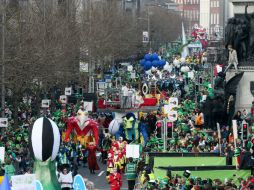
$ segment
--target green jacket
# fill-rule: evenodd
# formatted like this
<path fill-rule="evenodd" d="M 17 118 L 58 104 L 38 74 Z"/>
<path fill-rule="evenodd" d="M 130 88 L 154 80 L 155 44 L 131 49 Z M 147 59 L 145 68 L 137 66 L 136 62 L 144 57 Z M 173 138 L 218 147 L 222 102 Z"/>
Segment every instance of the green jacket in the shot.
<path fill-rule="evenodd" d="M 136 164 L 132 163 L 128 163 L 126 166 L 125 173 L 126 171 L 126 176 L 127 180 L 135 180 L 137 176 L 136 171 Z"/>

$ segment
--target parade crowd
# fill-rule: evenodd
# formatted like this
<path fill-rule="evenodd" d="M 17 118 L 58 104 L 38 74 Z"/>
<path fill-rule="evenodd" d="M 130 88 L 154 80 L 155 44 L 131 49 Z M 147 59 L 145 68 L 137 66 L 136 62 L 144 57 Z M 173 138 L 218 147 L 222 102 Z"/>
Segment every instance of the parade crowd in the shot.
<path fill-rule="evenodd" d="M 156 95 L 158 102 L 158 109 L 141 114 L 133 120 L 139 120 L 139 124 L 142 123 L 147 132 L 148 136 L 129 137 L 126 132 L 121 134 L 110 134 L 108 131 L 109 124 L 114 118 L 113 114 L 92 112 L 88 116 L 99 124 L 99 141 L 98 146 L 92 139 L 85 143 L 82 138 L 77 140 L 72 136 L 68 142 L 63 141 L 66 130 L 66 122 L 68 117 L 75 116 L 80 111 L 86 110 L 81 99 L 76 103 L 55 106 L 38 113 L 33 113 L 33 103 L 32 98 L 25 108 L 20 105 L 18 116 L 16 123 L 14 121 L 12 104 L 7 104 L 5 110 L 5 117 L 9 118 L 9 127 L 1 129 L 0 138 L 0 147 L 5 147 L 6 151 L 5 162 L 1 163 L 0 172 L 0 176 L 7 174 L 9 179 L 14 175 L 18 174 L 33 173 L 33 163 L 32 156 L 29 150 L 29 133 L 35 119 L 42 115 L 52 118 L 57 124 L 61 133 L 62 140 L 57 158 L 57 175 L 62 189 L 72 189 L 73 177 L 81 171 L 83 167 L 88 167 L 91 175 L 95 174 L 100 169 L 96 158 L 100 158 L 102 163 L 107 165 L 106 179 L 110 186 L 111 190 L 120 190 L 125 176 L 128 183 L 128 190 L 139 189 L 160 190 L 173 189 L 190 190 L 229 189 L 239 189 L 243 190 L 254 189 L 254 177 L 251 176 L 246 179 L 238 179 L 239 181 L 232 179 L 219 180 L 203 179 L 199 177 L 172 176 L 169 170 L 165 176 L 155 176 L 153 172 L 153 164 L 151 160 L 147 161 L 146 152 L 163 152 L 163 142 L 161 138 L 161 129 L 156 126 L 156 122 L 165 117 L 163 105 L 168 104 L 169 98 L 173 96 L 177 98 L 179 102 L 177 108 L 178 118 L 174 125 L 172 135 L 167 142 L 168 146 L 166 148 L 168 152 L 190 152 L 194 153 L 211 152 L 226 156 L 228 165 L 232 165 L 232 160 L 234 156 L 238 157 L 242 152 L 251 150 L 254 127 L 253 128 L 254 103 L 251 110 L 239 110 L 232 118 L 237 121 L 239 136 L 241 135 L 241 125 L 243 121 L 247 122 L 249 133 L 248 139 L 244 142 L 237 138 L 236 146 L 235 148 L 233 134 L 232 125 L 226 121 L 225 124 L 220 126 L 220 131 L 221 135 L 219 136 L 216 126 L 216 122 L 212 121 L 207 113 L 206 101 L 218 101 L 216 106 L 219 106 L 219 100 L 215 98 L 208 84 L 204 78 L 203 86 L 197 94 L 193 94 L 189 88 L 193 88 L 193 81 L 187 78 L 178 66 L 173 66 L 172 73 L 165 73 L 173 80 L 172 85 L 164 87 L 161 83 L 161 88 L 157 90 L 160 94 L 159 99 Z M 133 103 L 129 96 L 128 83 L 122 89 L 124 97 L 122 106 L 126 109 L 138 108 L 144 101 L 145 95 L 137 89 L 135 90 L 139 93 L 138 102 Z M 141 148 L 140 153 L 140 158 L 136 159 L 131 157 L 126 158 L 126 145 L 132 143 L 139 144 Z M 94 189 L 94 184 L 86 179 L 85 179 L 88 189 Z M 215 116 L 219 121 L 219 115 Z M 240 160 L 237 167 L 241 165 Z M 150 96 L 155 97 L 155 93 Z M 59 104 L 58 100 L 54 103 Z M 131 121 L 126 120 L 127 123 Z"/>

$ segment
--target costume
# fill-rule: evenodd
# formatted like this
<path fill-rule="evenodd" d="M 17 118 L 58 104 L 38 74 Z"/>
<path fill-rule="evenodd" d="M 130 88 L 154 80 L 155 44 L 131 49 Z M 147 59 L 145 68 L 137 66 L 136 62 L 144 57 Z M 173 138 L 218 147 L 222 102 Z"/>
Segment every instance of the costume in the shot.
<path fill-rule="evenodd" d="M 96 146 L 90 144 L 86 149 L 88 152 L 88 166 L 91 173 L 94 173 L 94 170 L 99 170 L 99 168 L 96 157 L 96 150 L 98 150 Z"/>
<path fill-rule="evenodd" d="M 80 110 L 79 110 L 76 117 L 72 117 L 68 119 L 67 123 L 67 127 L 65 135 L 64 141 L 67 142 L 70 140 L 70 135 L 73 130 L 74 130 L 77 137 L 82 144 L 83 145 L 84 145 L 88 142 L 92 141 L 93 140 L 88 138 L 92 136 L 95 140 L 97 146 L 98 144 L 98 123 L 93 120 L 88 118 L 88 113 L 84 111 Z M 91 131 L 93 133 L 88 133 Z"/>
<path fill-rule="evenodd" d="M 122 185 L 122 178 L 120 173 L 112 173 L 111 175 L 110 173 L 109 180 L 111 190 L 120 190 L 120 189 Z"/>

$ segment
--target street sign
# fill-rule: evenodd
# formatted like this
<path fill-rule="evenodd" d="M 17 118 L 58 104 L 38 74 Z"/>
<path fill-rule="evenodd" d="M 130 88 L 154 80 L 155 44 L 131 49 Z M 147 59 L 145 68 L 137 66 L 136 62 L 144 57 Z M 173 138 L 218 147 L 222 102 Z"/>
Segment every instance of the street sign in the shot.
<path fill-rule="evenodd" d="M 44 108 L 49 108 L 50 104 L 50 100 L 48 99 L 44 99 L 43 98 L 41 107 Z"/>
<path fill-rule="evenodd" d="M 0 127 L 8 127 L 8 118 L 0 118 Z"/>
<path fill-rule="evenodd" d="M 65 94 L 66 96 L 70 96 L 72 93 L 72 87 L 66 87 L 65 90 Z"/>
<path fill-rule="evenodd" d="M 148 31 L 143 31 L 143 43 L 148 43 L 149 41 L 149 35 Z"/>
<path fill-rule="evenodd" d="M 169 106 L 172 108 L 174 108 L 178 106 L 178 98 L 174 97 L 170 98 L 169 99 Z"/>
<path fill-rule="evenodd" d="M 173 122 L 177 120 L 178 115 L 177 111 L 170 111 L 168 114 L 168 118 L 170 122 Z"/>

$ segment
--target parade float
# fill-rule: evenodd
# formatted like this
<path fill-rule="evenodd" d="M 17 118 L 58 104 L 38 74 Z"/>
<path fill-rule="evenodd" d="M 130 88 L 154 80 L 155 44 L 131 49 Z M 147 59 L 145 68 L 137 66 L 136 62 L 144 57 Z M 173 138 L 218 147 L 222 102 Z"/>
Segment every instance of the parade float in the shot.
<path fill-rule="evenodd" d="M 91 120 L 88 116 L 88 112 L 86 111 L 80 110 L 77 112 L 77 116 L 71 117 L 67 120 L 66 126 L 67 126 L 64 136 L 64 141 L 66 142 L 70 141 L 70 136 L 72 132 L 74 133 L 73 138 L 75 142 L 79 141 L 82 145 L 86 146 L 88 142 L 95 142 L 97 146 L 98 144 L 98 128 L 99 126 L 97 122 L 92 119 Z"/>

